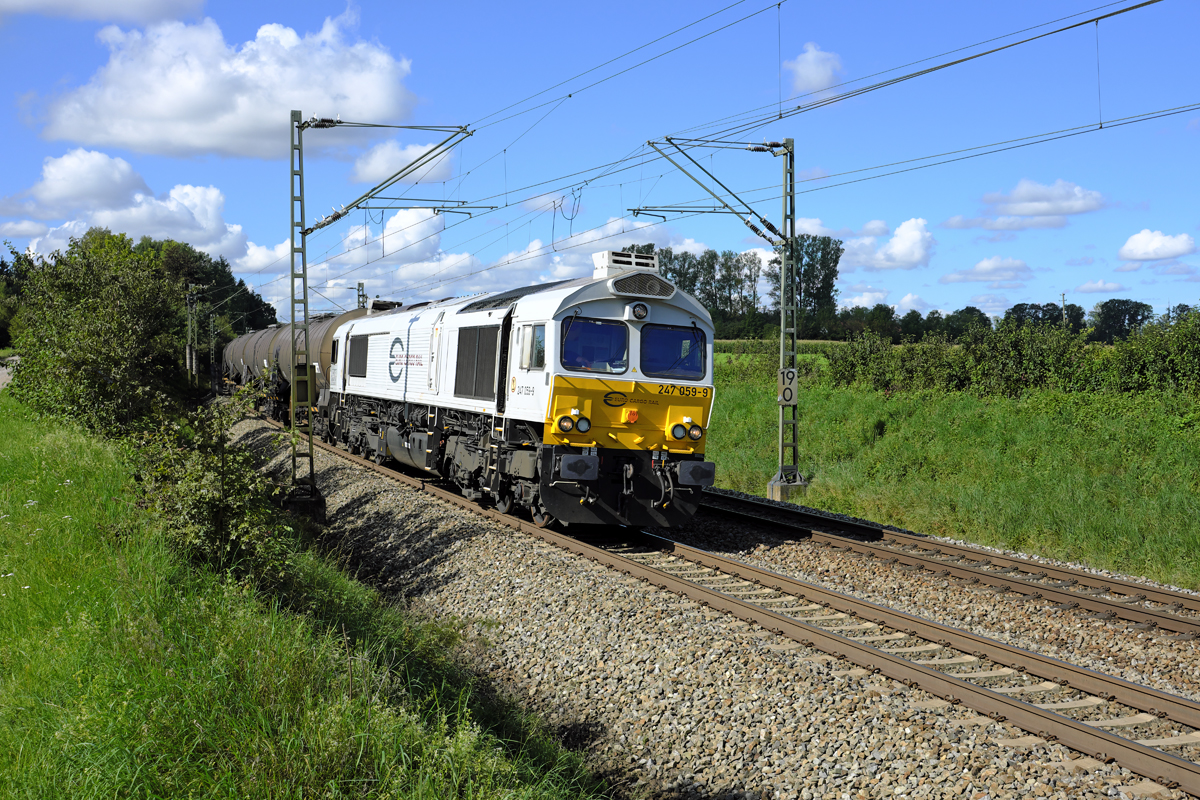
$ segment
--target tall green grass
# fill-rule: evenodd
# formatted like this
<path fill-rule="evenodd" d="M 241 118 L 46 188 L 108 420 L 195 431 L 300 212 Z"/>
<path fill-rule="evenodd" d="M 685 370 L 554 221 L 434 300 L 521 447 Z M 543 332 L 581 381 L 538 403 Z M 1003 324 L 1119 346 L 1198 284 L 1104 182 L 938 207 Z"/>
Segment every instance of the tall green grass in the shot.
<path fill-rule="evenodd" d="M 1043 391 L 1012 398 L 937 392 L 890 393 L 861 388 L 835 388 L 815 380 L 800 392 L 800 465 L 812 484 L 801 503 L 929 533 L 1025 550 L 1146 576 L 1200 589 L 1200 414 L 1195 400 L 1185 394 L 1092 394 Z M 773 376 L 765 366 L 719 364 L 716 396 L 706 453 L 718 466 L 718 486 L 762 495 L 777 466 L 777 411 Z"/>
<path fill-rule="evenodd" d="M 128 469 L 115 446 L 47 422 L 0 393 L 0 656 L 0 793 L 7 797 L 240 797 L 568 798 L 596 796 L 600 789 L 575 755 L 562 750 L 536 721 L 483 693 L 447 653 L 457 638 L 454 630 L 412 619 L 310 552 L 299 555 L 287 605 L 243 582 L 187 565 L 168 546 L 154 519 L 132 503 Z"/>

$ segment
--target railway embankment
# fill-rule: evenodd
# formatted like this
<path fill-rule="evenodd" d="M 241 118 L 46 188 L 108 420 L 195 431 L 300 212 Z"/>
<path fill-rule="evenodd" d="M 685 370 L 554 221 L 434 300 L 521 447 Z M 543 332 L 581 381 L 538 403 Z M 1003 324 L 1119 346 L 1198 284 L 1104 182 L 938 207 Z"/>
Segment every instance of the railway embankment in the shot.
<path fill-rule="evenodd" d="M 1132 796 L 1142 779 L 1112 764 L 1102 764 L 1055 743 L 1013 746 L 1025 733 L 1005 723 L 982 719 L 961 708 L 938 708 L 926 693 L 878 676 L 858 674 L 820 652 L 597 565 L 318 451 L 316 468 L 329 505 L 329 540 L 341 543 L 348 568 L 387 596 L 428 612 L 470 622 L 462 649 L 479 673 L 550 720 L 560 734 L 629 795 L 678 798 L 793 797 L 1089 797 Z M 272 448 L 265 424 L 245 420 L 237 434 L 262 448 L 275 471 L 287 468 L 286 455 Z M 1153 791 L 1166 798 L 1178 794 L 1157 786 Z"/>
<path fill-rule="evenodd" d="M 170 425 L 158 458 L 144 460 L 124 443 L 100 439 L 20 405 L 5 392 L 0 395 L 0 707 L 0 795 L 15 797 L 293 797 L 297 796 L 574 798 L 601 796 L 602 784 L 531 715 L 488 696 L 448 653 L 458 638 L 458 627 L 402 612 L 345 574 L 297 536 L 299 524 L 271 509 L 261 517 L 254 492 L 240 491 L 226 509 L 229 553 L 265 519 L 276 545 L 265 562 L 230 557 L 219 570 L 212 552 L 185 545 L 212 535 L 200 525 L 197 507 L 215 507 L 221 489 L 196 449 L 183 448 L 180 431 L 196 435 L 195 419 Z M 173 518 L 159 513 L 174 492 L 191 498 Z M 213 447 L 214 460 L 234 465 L 236 452 Z M 188 466 L 167 476 L 169 452 Z M 240 488 L 255 484 L 243 473 Z"/>

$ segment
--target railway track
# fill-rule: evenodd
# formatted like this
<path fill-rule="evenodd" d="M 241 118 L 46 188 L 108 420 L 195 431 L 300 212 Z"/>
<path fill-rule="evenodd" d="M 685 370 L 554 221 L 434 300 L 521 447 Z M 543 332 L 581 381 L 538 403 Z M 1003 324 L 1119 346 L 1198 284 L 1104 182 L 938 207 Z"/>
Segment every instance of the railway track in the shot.
<path fill-rule="evenodd" d="M 708 491 L 700 512 L 760 527 L 785 535 L 809 538 L 815 542 L 909 570 L 923 570 L 989 588 L 1019 602 L 1043 600 L 1062 610 L 1077 609 L 1110 619 L 1120 619 L 1147 629 L 1157 629 L 1172 639 L 1193 639 L 1200 636 L 1200 597 L 996 553 L 816 513 L 799 508 L 790 509 L 732 494 Z"/>
<path fill-rule="evenodd" d="M 640 532 L 622 531 L 617 537 L 577 538 L 478 505 L 423 478 L 411 477 L 321 443 L 319 447 L 359 466 L 714 609 L 719 610 L 847 662 L 846 675 L 880 674 L 941 698 L 921 705 L 932 712 L 955 703 L 979 715 L 950 723 L 964 726 L 1006 721 L 1031 735 L 998 743 L 1018 748 L 1054 739 L 1100 762 L 1115 761 L 1139 775 L 1200 797 L 1200 747 L 1200 703 L 1034 653 L 663 538 Z"/>

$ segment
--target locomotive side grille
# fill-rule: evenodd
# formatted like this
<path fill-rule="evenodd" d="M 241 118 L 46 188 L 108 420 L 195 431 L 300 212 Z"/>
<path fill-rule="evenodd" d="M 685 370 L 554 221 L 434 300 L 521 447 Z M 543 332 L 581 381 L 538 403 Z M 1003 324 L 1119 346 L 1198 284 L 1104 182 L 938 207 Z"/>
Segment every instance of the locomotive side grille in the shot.
<path fill-rule="evenodd" d="M 351 336 L 347 368 L 349 377 L 366 378 L 367 368 L 367 359 L 369 342 L 371 337 L 366 335 Z"/>
<path fill-rule="evenodd" d="M 617 294 L 645 297 L 667 298 L 673 295 L 676 288 L 668 282 L 651 273 L 639 273 L 614 279 L 612 283 L 612 291 Z"/>

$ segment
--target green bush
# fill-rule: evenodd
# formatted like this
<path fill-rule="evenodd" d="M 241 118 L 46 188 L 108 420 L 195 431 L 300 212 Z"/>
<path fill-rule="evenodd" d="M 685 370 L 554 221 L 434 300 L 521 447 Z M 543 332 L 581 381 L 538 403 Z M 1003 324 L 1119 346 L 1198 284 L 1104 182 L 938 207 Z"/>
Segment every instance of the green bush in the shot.
<path fill-rule="evenodd" d="M 884 392 L 913 391 L 968 392 L 981 397 L 1019 397 L 1030 391 L 1095 392 L 1181 392 L 1195 396 L 1200 393 L 1200 313 L 1190 313 L 1172 324 L 1164 322 L 1152 324 L 1111 346 L 1089 343 L 1087 331 L 1076 333 L 1054 325 L 1020 325 L 1005 319 L 993 329 L 974 327 L 963 334 L 954 345 L 942 334 L 928 334 L 919 342 L 907 342 L 898 346 L 870 331 L 828 351 L 829 368 L 825 375 L 832 386 L 861 386 Z"/>
<path fill-rule="evenodd" d="M 15 344 L 22 357 L 10 384 L 15 396 L 40 412 L 74 419 L 93 429 L 112 433 L 131 429 L 154 411 L 175 381 L 183 324 L 176 309 L 182 304 L 176 286 L 162 273 L 156 253 L 135 252 L 129 237 L 99 234 L 73 241 L 67 252 L 32 259 L 23 287 L 23 302 L 13 328 L 18 330 Z"/>

